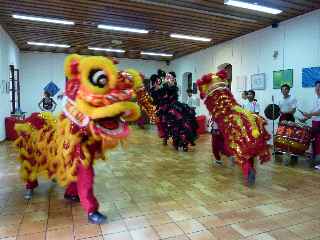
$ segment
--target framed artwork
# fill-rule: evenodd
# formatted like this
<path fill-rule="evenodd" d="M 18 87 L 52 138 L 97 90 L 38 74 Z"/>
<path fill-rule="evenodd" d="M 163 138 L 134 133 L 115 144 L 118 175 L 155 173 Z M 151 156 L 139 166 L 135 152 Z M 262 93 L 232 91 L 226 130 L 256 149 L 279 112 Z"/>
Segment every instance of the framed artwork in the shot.
<path fill-rule="evenodd" d="M 313 67 L 309 68 L 303 68 L 302 71 L 302 86 L 303 88 L 314 87 L 314 84 L 315 82 L 320 80 L 320 67 Z"/>
<path fill-rule="evenodd" d="M 7 81 L 6 84 L 6 94 L 9 94 L 10 92 L 10 81 Z"/>
<path fill-rule="evenodd" d="M 1 82 L 1 92 L 2 94 L 6 93 L 6 82 L 7 81 L 3 80 Z"/>
<path fill-rule="evenodd" d="M 259 74 L 255 74 L 251 75 L 251 89 L 254 90 L 264 90 L 266 86 L 265 85 L 265 81 L 266 77 L 265 73 L 261 73 Z"/>
<path fill-rule="evenodd" d="M 273 89 L 280 89 L 280 87 L 284 84 L 288 84 L 291 88 L 293 85 L 293 69 L 286 69 L 288 70 L 284 70 L 274 71 L 273 74 Z"/>
<path fill-rule="evenodd" d="M 245 91 L 247 88 L 247 76 L 243 75 L 244 76 L 237 76 L 236 78 L 237 86 L 237 90 L 240 91 Z"/>
<path fill-rule="evenodd" d="M 44 91 L 49 93 L 51 96 L 52 97 L 56 95 L 60 90 L 58 86 L 54 83 L 52 81 L 50 82 L 44 87 Z"/>

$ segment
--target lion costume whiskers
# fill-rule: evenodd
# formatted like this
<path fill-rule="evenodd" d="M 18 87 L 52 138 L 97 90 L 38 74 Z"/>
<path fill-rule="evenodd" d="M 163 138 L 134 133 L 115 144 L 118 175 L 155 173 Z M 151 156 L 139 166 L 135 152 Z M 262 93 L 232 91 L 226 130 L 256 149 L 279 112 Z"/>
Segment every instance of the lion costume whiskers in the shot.
<path fill-rule="evenodd" d="M 17 124 L 15 128 L 19 135 L 16 144 L 19 149 L 19 160 L 21 164 L 20 174 L 27 187 L 26 198 L 31 199 L 34 188 L 38 185 L 37 180 L 39 176 L 44 176 L 50 179 L 54 179 L 61 185 L 66 187 L 65 198 L 80 202 L 88 214 L 89 221 L 93 223 L 102 223 L 106 218 L 98 210 L 98 203 L 93 192 L 94 173 L 93 168 L 94 161 L 98 159 L 104 159 L 105 151 L 116 147 L 118 143 L 127 137 L 129 133 L 128 121 L 135 121 L 140 115 L 140 108 L 136 103 L 131 101 L 133 96 L 138 92 L 144 91 L 142 84 L 142 77 L 137 71 L 133 70 L 118 72 L 114 62 L 108 58 L 95 56 L 85 57 L 73 54 L 67 57 L 65 61 L 65 72 L 67 79 L 65 93 L 68 100 L 63 111 L 57 118 L 48 113 L 33 114 L 28 123 L 24 124 Z"/>

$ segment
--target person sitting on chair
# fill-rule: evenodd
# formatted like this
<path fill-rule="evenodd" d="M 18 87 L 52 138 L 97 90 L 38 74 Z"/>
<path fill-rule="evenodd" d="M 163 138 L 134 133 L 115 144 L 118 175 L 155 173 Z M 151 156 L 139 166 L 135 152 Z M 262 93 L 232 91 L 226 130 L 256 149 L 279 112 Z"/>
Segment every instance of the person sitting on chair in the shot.
<path fill-rule="evenodd" d="M 244 104 L 244 108 L 248 110 L 253 113 L 259 114 L 260 110 L 260 106 L 256 99 L 255 98 L 255 91 L 253 90 L 249 90 L 248 93 L 247 97 L 248 101 Z"/>
<path fill-rule="evenodd" d="M 243 107 L 243 109 L 246 104 L 247 104 L 248 100 L 248 91 L 243 91 L 241 95 L 241 99 L 242 97 L 241 102 L 241 107 Z"/>
<path fill-rule="evenodd" d="M 197 105 L 197 101 L 194 96 L 193 93 L 192 89 L 187 89 L 187 91 L 186 91 L 188 95 L 187 104 L 192 108 L 196 109 Z"/>
<path fill-rule="evenodd" d="M 51 94 L 49 92 L 45 91 L 44 93 L 44 97 L 38 104 L 38 105 L 41 110 L 41 111 L 45 111 L 54 112 L 57 105 L 57 104 L 53 99 L 51 96 Z"/>

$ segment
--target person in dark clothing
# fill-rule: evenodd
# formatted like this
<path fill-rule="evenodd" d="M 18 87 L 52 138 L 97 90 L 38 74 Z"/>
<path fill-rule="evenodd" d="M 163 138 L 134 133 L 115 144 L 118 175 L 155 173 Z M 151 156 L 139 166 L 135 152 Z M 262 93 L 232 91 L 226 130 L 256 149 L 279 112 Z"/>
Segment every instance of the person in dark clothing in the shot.
<path fill-rule="evenodd" d="M 45 91 L 44 93 L 44 97 L 38 104 L 38 105 L 41 110 L 42 111 L 46 111 L 53 112 L 55 109 L 57 105 L 56 103 L 51 96 L 50 93 Z"/>

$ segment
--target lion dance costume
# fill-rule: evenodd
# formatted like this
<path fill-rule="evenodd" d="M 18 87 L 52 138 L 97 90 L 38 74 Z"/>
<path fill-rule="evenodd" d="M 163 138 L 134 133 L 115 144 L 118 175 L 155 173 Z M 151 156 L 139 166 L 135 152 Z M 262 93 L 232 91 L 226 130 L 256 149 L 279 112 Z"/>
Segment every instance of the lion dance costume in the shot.
<path fill-rule="evenodd" d="M 153 75 L 151 79 L 153 86 L 151 89 L 151 95 L 156 106 L 158 119 L 157 125 L 159 134 L 163 141 L 164 145 L 166 145 L 169 138 L 172 138 L 174 147 L 178 150 L 181 146 L 184 151 L 188 151 L 188 145 L 195 145 L 195 141 L 197 138 L 197 133 L 196 131 L 198 127 L 194 109 L 185 104 L 178 101 L 178 88 L 177 86 L 174 72 L 166 73 L 160 70 L 159 70 L 157 75 Z"/>
<path fill-rule="evenodd" d="M 65 198 L 74 201 L 79 201 L 88 214 L 89 221 L 93 223 L 103 223 L 107 218 L 98 211 L 98 203 L 93 193 L 94 175 L 93 163 L 99 158 L 104 159 L 105 151 L 116 147 L 120 141 L 126 138 L 129 133 L 127 121 L 135 121 L 140 115 L 140 107 L 134 102 L 130 101 L 135 93 L 143 92 L 141 75 L 134 70 L 119 73 L 113 61 L 104 57 L 83 57 L 75 54 L 67 57 L 65 63 L 65 72 L 67 79 L 65 93 L 68 99 L 63 111 L 58 117 L 54 117 L 48 113 L 33 114 L 29 123 L 15 125 L 20 138 L 15 141 L 20 153 L 19 158 L 21 165 L 20 172 L 23 180 L 26 184 L 27 191 L 25 197 L 31 199 L 33 190 L 38 185 L 37 178 L 41 175 L 56 181 L 61 185 L 66 187 Z"/>
<path fill-rule="evenodd" d="M 207 74 L 197 81 L 197 84 L 200 91 L 200 96 L 204 101 L 208 110 L 211 114 L 214 121 L 218 126 L 223 138 L 223 149 L 214 149 L 213 152 L 220 152 L 235 156 L 236 161 L 241 167 L 247 184 L 250 185 L 254 184 L 255 180 L 256 172 L 254 165 L 254 158 L 258 156 L 262 164 L 271 158 L 267 142 L 270 138 L 270 137 L 265 128 L 266 123 L 263 118 L 242 108 L 237 103 L 228 87 L 228 84 L 226 80 L 228 74 L 223 70 L 215 74 Z M 218 145 L 216 143 L 213 147 Z"/>

